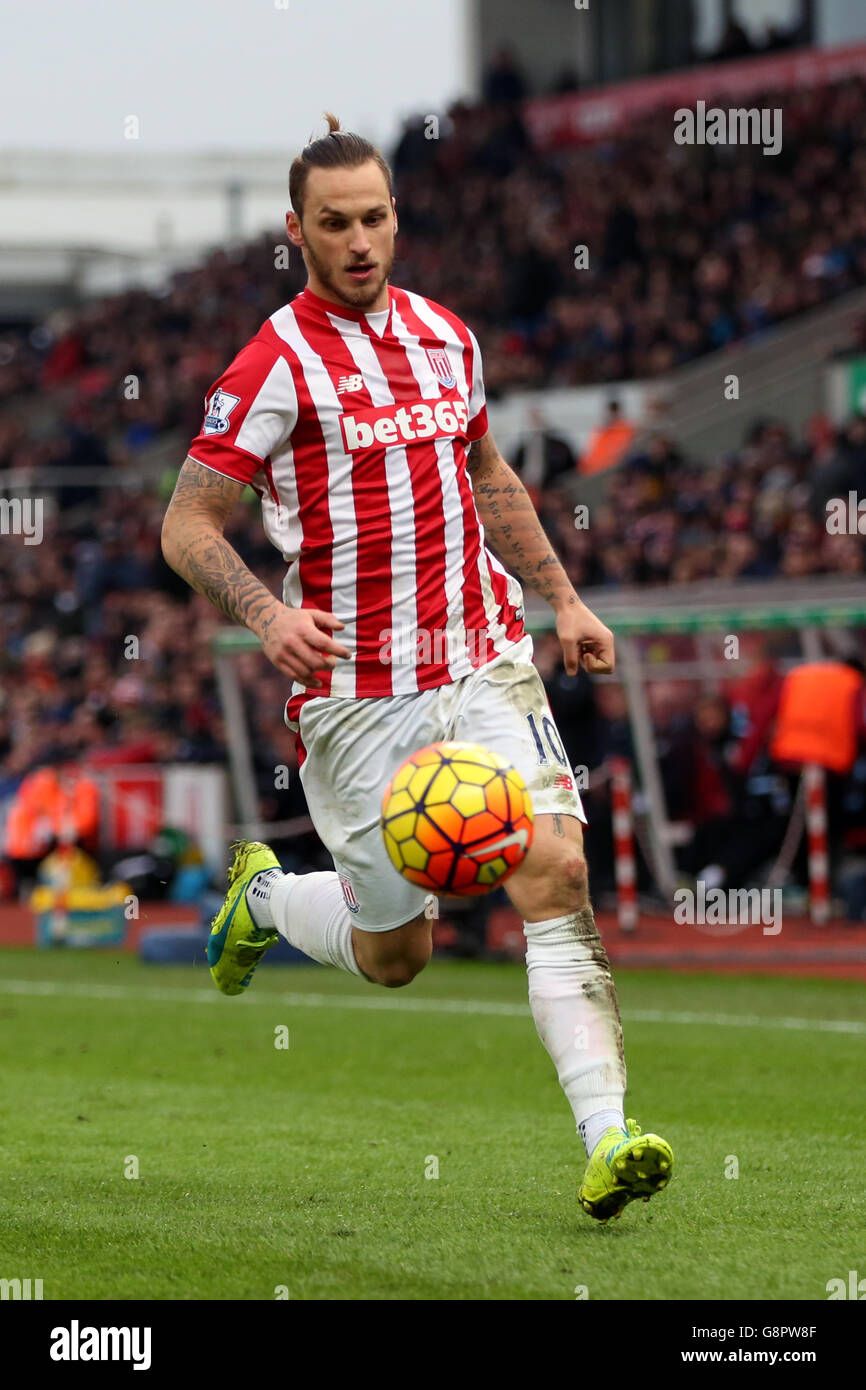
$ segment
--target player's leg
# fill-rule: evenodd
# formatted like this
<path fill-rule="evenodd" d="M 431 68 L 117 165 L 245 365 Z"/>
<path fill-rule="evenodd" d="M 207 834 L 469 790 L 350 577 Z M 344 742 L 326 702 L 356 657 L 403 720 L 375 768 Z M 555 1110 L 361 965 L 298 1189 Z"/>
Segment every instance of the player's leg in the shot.
<path fill-rule="evenodd" d="M 530 1003 L 539 1036 L 552 1058 L 588 1154 L 608 1127 L 625 1130 L 623 1106 L 626 1078 L 620 1018 L 609 963 L 597 930 L 590 902 L 580 820 L 584 811 L 537 672 L 531 662 L 531 639 L 526 639 L 513 651 L 470 676 L 453 736 L 486 744 L 512 761 L 527 782 L 535 813 L 533 844 L 522 865 L 504 884 L 525 925 Z"/>
<path fill-rule="evenodd" d="M 260 955 L 281 936 L 310 957 L 390 988 L 406 984 L 428 963 L 432 949 L 432 918 L 429 895 L 397 874 L 389 861 L 378 824 L 383 786 L 401 761 L 434 735 L 430 721 L 433 701 L 428 691 L 417 695 L 359 701 L 328 698 L 312 700 L 301 711 L 300 729 L 305 755 L 300 774 L 316 831 L 335 859 L 335 871 L 285 874 L 269 847 L 246 842 L 239 847 L 229 876 L 232 886 L 212 933 L 209 954 L 214 980 L 225 993 L 237 993 L 247 987 Z"/>
<path fill-rule="evenodd" d="M 229 873 L 230 889 L 213 925 L 207 949 L 212 975 L 221 991 L 234 996 L 247 988 L 264 953 L 282 936 L 309 957 L 390 988 L 408 984 L 429 961 L 432 951 L 432 915 L 427 908 L 402 926 L 374 931 L 358 927 L 353 921 L 336 872 L 285 874 L 270 846 L 259 842 L 239 841 Z"/>
<path fill-rule="evenodd" d="M 358 926 L 346 901 L 340 875 L 336 872 L 313 872 L 301 874 L 285 874 L 276 869 L 272 876 L 262 875 L 250 884 L 249 901 L 256 921 L 266 926 L 270 922 L 296 948 L 323 964 L 330 964 L 386 987 L 398 987 L 409 983 L 429 961 L 432 951 L 432 915 L 427 906 L 408 921 L 396 927 L 374 928 Z M 352 876 L 359 884 L 365 880 L 363 869 Z"/>
<path fill-rule="evenodd" d="M 626 1082 L 622 1031 L 615 985 L 590 904 L 580 821 L 574 816 L 555 812 L 536 816 L 534 841 L 524 862 L 504 886 L 524 920 L 530 1004 L 538 1034 L 552 1060 L 585 1145 L 588 1161 L 578 1195 L 585 1212 L 602 1221 L 618 1216 L 631 1199 L 648 1198 L 668 1184 L 674 1159 L 668 1143 L 656 1134 L 642 1135 L 634 1120 L 625 1120 L 623 1105 Z"/>
<path fill-rule="evenodd" d="M 484 744 L 508 757 L 525 777 L 536 815 L 534 841 L 524 862 L 504 885 L 525 923 L 530 1004 L 539 1036 L 553 1062 L 590 1160 L 579 1194 L 584 1209 L 603 1220 L 618 1213 L 636 1195 L 649 1195 L 668 1180 L 672 1158 L 669 1147 L 654 1135 L 637 1140 L 637 1126 L 624 1120 L 623 1103 L 626 1080 L 621 1024 L 614 983 L 590 904 L 581 828 L 584 812 L 540 678 L 531 662 L 531 639 L 527 638 L 514 650 L 468 677 L 450 736 Z"/>
<path fill-rule="evenodd" d="M 623 1106 L 626 1078 L 622 1030 L 616 992 L 607 956 L 590 907 L 581 823 L 574 815 L 555 812 L 536 815 L 533 843 L 522 865 L 505 884 L 506 891 L 524 921 L 530 1005 L 539 1035 L 552 1060 L 589 1155 L 607 1129 L 614 1128 L 625 1134 Z"/>

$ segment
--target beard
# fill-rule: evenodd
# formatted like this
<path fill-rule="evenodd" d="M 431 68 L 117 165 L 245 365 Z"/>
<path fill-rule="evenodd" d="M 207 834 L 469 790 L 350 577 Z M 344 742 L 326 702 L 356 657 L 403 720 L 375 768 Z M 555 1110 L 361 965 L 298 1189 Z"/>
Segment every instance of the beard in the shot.
<path fill-rule="evenodd" d="M 308 267 L 314 270 L 321 284 L 346 305 L 358 310 L 363 310 L 377 301 L 393 266 L 395 255 L 394 246 L 385 257 L 378 260 L 376 272 L 370 283 L 354 286 L 349 280 L 348 284 L 341 283 L 345 278 L 345 269 L 342 265 L 338 271 L 325 265 L 307 241 L 304 248 Z"/>

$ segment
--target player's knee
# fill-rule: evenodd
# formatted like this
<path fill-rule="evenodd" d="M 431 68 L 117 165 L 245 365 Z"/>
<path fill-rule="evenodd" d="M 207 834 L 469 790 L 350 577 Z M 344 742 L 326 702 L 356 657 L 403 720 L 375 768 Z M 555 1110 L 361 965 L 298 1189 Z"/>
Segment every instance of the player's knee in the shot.
<path fill-rule="evenodd" d="M 398 988 L 408 985 L 417 976 L 427 963 L 428 958 L 414 957 L 398 960 L 378 967 L 375 978 L 377 983 L 387 988 Z"/>
<path fill-rule="evenodd" d="M 572 894 L 585 899 L 588 894 L 588 870 L 586 858 L 581 850 L 574 849 L 567 861 L 564 876 Z"/>
<path fill-rule="evenodd" d="M 401 963 L 380 970 L 378 976 L 377 983 L 389 989 L 400 988 L 405 986 L 412 982 L 418 972 L 407 965 Z"/>
<path fill-rule="evenodd" d="M 397 950 L 394 942 L 393 955 L 389 952 L 381 959 L 375 961 L 369 976 L 374 982 L 388 988 L 399 988 L 409 984 L 429 962 L 432 954 L 432 938 L 430 933 L 412 929 L 425 921 L 422 915 L 416 922 L 407 924 L 408 934 Z"/>
<path fill-rule="evenodd" d="M 567 912 L 580 909 L 588 903 L 588 871 L 585 856 L 577 845 L 570 845 L 562 850 L 542 868 L 540 890 L 550 911 Z"/>

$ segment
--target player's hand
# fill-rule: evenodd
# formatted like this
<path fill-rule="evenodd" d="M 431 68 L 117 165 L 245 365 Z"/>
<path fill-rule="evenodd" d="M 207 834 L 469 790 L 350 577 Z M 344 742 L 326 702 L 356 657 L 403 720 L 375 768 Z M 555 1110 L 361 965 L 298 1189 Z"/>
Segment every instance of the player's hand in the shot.
<path fill-rule="evenodd" d="M 324 682 L 316 676 L 335 668 L 338 658 L 350 658 L 351 652 L 332 638 L 329 632 L 342 629 L 345 625 L 333 614 L 313 608 L 294 609 L 277 601 L 276 607 L 268 612 L 259 634 L 265 654 L 276 668 L 308 688 L 321 688 Z"/>
<path fill-rule="evenodd" d="M 562 646 L 564 664 L 567 675 L 576 675 L 580 665 L 590 674 L 609 674 L 615 669 L 614 634 L 575 595 L 572 599 L 556 609 L 556 631 Z"/>

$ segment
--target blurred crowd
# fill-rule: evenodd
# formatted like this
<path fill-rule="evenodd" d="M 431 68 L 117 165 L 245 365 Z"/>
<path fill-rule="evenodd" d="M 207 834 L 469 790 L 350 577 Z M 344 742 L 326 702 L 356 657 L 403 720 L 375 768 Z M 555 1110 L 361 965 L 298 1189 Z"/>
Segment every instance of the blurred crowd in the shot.
<path fill-rule="evenodd" d="M 632 129 L 608 142 L 559 149 L 542 156 L 532 148 L 517 105 L 503 103 L 483 108 L 455 105 L 438 140 L 429 140 L 423 116 L 410 123 L 394 155 L 401 221 L 399 281 L 423 286 L 425 295 L 447 304 L 475 326 L 482 344 L 489 394 L 520 386 L 566 385 L 657 376 L 710 351 L 756 337 L 773 325 L 865 281 L 866 272 L 866 81 L 859 78 L 820 88 L 761 93 L 749 104 L 783 108 L 784 140 L 779 155 L 764 158 L 758 146 L 679 146 L 672 141 L 672 112 L 644 115 Z"/>
<path fill-rule="evenodd" d="M 393 282 L 414 287 L 464 317 L 479 334 L 490 398 L 517 386 L 568 385 L 657 376 L 712 350 L 749 338 L 866 280 L 866 78 L 819 87 L 763 94 L 752 103 L 784 108 L 784 144 L 778 156 L 765 157 L 758 146 L 685 146 L 674 144 L 672 112 L 659 110 L 613 141 L 538 153 L 530 144 L 518 102 L 454 103 L 432 140 L 428 117 L 411 118 L 392 156 L 401 223 Z M 45 395 L 46 418 L 36 439 L 5 422 L 0 440 L 0 466 L 93 461 L 128 465 L 135 450 L 171 428 L 194 433 L 204 390 L 265 318 L 303 287 L 301 258 L 293 253 L 288 269 L 275 269 L 275 245 L 283 236 L 272 232 L 230 252 L 215 250 L 199 267 L 176 274 L 164 293 L 129 292 L 50 319 L 33 330 L 0 334 L 0 402 Z M 587 247 L 588 267 L 575 269 L 576 248 Z M 138 397 L 129 399 L 128 378 L 136 378 Z"/>
<path fill-rule="evenodd" d="M 563 468 L 565 443 L 552 432 L 544 432 L 544 448 L 555 462 L 536 490 L 538 511 L 576 587 L 687 583 L 710 579 L 728 581 L 774 577 L 799 578 L 826 573 L 863 574 L 866 569 L 866 534 L 829 534 L 826 504 L 830 498 L 847 498 L 850 489 L 866 496 L 866 419 L 858 415 L 836 431 L 824 416 L 814 418 L 804 439 L 795 439 L 781 421 L 756 422 L 742 447 L 711 468 L 684 457 L 674 441 L 660 429 L 639 438 L 611 478 L 603 505 L 592 508 L 589 526 L 574 525 L 574 468 L 580 469 L 580 458 Z"/>

